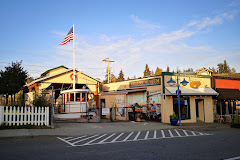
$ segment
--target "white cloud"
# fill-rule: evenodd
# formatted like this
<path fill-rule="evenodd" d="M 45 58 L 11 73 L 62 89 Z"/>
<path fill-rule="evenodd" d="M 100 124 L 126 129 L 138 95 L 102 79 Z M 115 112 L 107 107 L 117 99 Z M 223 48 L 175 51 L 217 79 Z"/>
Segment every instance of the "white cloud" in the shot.
<path fill-rule="evenodd" d="M 83 69 L 84 72 L 96 78 L 101 78 L 102 80 L 105 78 L 103 68 L 107 67 L 107 64 L 102 62 L 102 60 L 108 57 L 116 62 L 110 64 L 114 69 L 115 76 L 118 76 L 120 69 L 123 69 L 126 78 L 136 75 L 138 77 L 143 75 L 145 64 L 149 64 L 151 70 L 154 70 L 158 67 L 165 69 L 167 65 L 173 70 L 177 65 L 181 69 L 185 69 L 189 67 L 196 69 L 203 66 L 216 66 L 216 63 L 222 62 L 224 57 L 215 56 L 221 54 L 226 54 L 207 45 L 196 46 L 192 46 L 186 43 L 185 40 L 192 37 L 210 27 L 224 23 L 225 20 L 233 19 L 236 13 L 227 13 L 227 12 L 212 18 L 207 17 L 200 20 L 190 21 L 187 25 L 169 33 L 158 34 L 147 38 L 138 39 L 131 36 L 113 37 L 115 36 L 102 35 L 96 38 L 98 41 L 93 44 L 89 38 L 76 35 L 76 68 L 100 68 L 98 69 Z M 66 45 L 57 47 L 57 52 L 60 56 L 56 58 L 64 59 L 64 62 L 70 66 L 72 66 L 72 43 Z M 160 26 L 147 23 L 134 15 L 130 15 L 131 19 L 136 23 L 138 27 L 152 30 L 160 28 Z M 235 57 L 239 57 L 239 53 L 232 54 L 230 55 Z M 215 61 L 217 57 L 219 61 Z"/>
<path fill-rule="evenodd" d="M 234 19 L 234 16 L 239 12 L 236 10 L 232 10 L 234 11 L 226 12 L 225 12 L 213 18 L 206 17 L 201 20 L 197 21 L 192 21 L 186 26 L 189 27 L 193 27 L 192 29 L 196 31 L 202 30 L 209 27 L 216 25 L 221 24 L 226 20 L 230 20 Z"/>
<path fill-rule="evenodd" d="M 132 14 L 130 17 L 136 25 L 137 28 L 139 28 L 143 30 L 143 35 L 148 35 L 154 32 L 154 30 L 160 29 L 162 27 L 158 25 L 151 24 L 143 20 L 142 20 L 137 16 Z"/>

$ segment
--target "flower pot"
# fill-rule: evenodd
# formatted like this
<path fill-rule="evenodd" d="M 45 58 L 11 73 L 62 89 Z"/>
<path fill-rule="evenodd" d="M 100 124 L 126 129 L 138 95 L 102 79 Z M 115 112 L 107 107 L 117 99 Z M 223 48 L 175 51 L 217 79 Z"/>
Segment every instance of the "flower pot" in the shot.
<path fill-rule="evenodd" d="M 171 125 L 177 125 L 178 121 L 178 119 L 170 119 Z"/>

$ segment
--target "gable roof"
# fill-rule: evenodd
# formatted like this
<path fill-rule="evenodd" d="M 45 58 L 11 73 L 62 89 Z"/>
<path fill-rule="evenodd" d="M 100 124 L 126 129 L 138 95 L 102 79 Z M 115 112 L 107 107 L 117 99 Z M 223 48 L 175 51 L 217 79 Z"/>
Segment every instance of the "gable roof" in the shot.
<path fill-rule="evenodd" d="M 57 67 L 56 67 L 48 70 L 41 74 L 41 76 L 44 76 L 49 72 L 56 69 L 61 68 L 70 69 L 62 65 Z"/>
<path fill-rule="evenodd" d="M 28 84 L 25 85 L 28 87 L 34 84 L 35 83 L 37 83 L 51 78 L 64 74 L 68 72 L 73 71 L 73 69 L 69 69 L 67 70 L 53 75 L 40 78 L 35 80 Z M 77 72 L 78 72 L 94 80 L 98 82 L 102 82 L 86 74 L 75 69 L 76 71 Z"/>
<path fill-rule="evenodd" d="M 205 67 L 200 68 L 202 69 L 197 70 L 197 72 L 202 71 L 206 71 L 213 72 L 213 71 Z"/>

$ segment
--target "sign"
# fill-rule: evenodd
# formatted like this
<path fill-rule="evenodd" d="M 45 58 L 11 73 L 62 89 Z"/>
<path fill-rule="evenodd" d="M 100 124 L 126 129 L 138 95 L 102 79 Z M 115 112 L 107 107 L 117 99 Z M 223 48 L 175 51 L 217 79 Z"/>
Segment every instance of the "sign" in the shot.
<path fill-rule="evenodd" d="M 194 88 L 198 88 L 201 84 L 201 82 L 199 81 L 194 81 L 190 82 L 190 87 Z"/>
<path fill-rule="evenodd" d="M 147 86 L 156 85 L 161 85 L 161 79 L 159 78 L 153 78 L 155 79 L 150 79 L 138 81 L 130 82 L 129 85 L 130 88 L 135 87 Z"/>
<path fill-rule="evenodd" d="M 176 90 L 176 95 L 181 95 L 181 90 Z"/>
<path fill-rule="evenodd" d="M 125 100 L 124 95 L 116 95 L 115 98 L 116 113 L 117 116 L 123 116 L 124 118 L 125 114 L 123 106 L 124 108 L 125 106 Z"/>
<path fill-rule="evenodd" d="M 102 108 L 102 115 L 110 115 L 110 108 Z"/>
<path fill-rule="evenodd" d="M 149 96 L 151 96 L 161 94 L 161 90 L 156 90 L 158 91 L 149 91 Z"/>

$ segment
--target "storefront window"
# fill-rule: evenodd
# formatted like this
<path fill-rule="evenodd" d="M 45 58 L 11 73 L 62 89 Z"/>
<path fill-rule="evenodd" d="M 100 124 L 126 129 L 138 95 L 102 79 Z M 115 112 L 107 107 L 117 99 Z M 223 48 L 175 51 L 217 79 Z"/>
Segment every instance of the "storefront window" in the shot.
<path fill-rule="evenodd" d="M 70 101 L 74 101 L 74 93 L 70 93 Z"/>
<path fill-rule="evenodd" d="M 86 93 L 82 93 L 82 101 L 85 102 L 86 102 Z"/>
<path fill-rule="evenodd" d="M 76 101 L 80 101 L 80 93 L 76 93 Z"/>
<path fill-rule="evenodd" d="M 190 108 L 189 97 L 187 96 L 181 96 L 180 99 L 180 104 L 181 118 L 182 120 L 186 119 L 190 119 L 191 118 L 190 115 L 191 115 L 190 112 Z M 178 107 L 178 100 L 177 96 L 174 96 L 173 101 L 173 111 L 176 113 L 177 117 L 179 112 Z"/>

